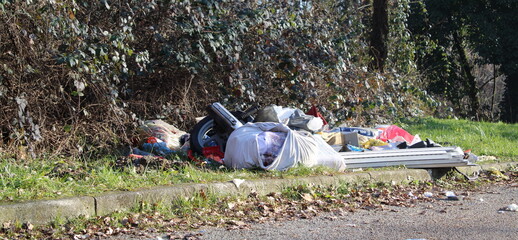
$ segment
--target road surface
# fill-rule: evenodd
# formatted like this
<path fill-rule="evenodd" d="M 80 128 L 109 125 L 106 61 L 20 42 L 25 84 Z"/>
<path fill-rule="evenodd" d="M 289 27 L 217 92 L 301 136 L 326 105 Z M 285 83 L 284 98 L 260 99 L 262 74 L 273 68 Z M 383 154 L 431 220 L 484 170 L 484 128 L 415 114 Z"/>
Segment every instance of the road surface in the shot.
<path fill-rule="evenodd" d="M 252 224 L 245 229 L 233 230 L 227 230 L 223 228 L 207 228 L 198 230 L 190 239 L 226 239 L 230 240 L 257 239 L 265 240 L 272 239 L 410 239 L 518 239 L 518 212 L 505 211 L 501 210 L 511 204 L 518 204 L 518 187 L 504 186 L 492 186 L 481 191 L 473 193 L 459 201 L 440 200 L 432 203 L 420 203 L 413 207 L 387 207 L 383 210 L 359 210 L 355 212 L 335 213 L 323 213 L 316 217 L 309 219 L 302 219 L 291 221 L 268 222 L 260 224 Z M 166 236 L 158 234 L 151 237 L 119 236 L 111 239 L 170 239 Z M 173 236 L 183 236 L 174 233 Z"/>

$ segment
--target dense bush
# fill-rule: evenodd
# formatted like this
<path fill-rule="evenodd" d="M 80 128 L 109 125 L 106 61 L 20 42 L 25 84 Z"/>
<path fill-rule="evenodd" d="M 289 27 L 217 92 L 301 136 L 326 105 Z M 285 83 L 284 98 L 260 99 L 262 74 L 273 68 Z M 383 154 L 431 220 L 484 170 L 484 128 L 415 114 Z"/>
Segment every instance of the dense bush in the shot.
<path fill-rule="evenodd" d="M 432 98 L 419 86 L 406 31 L 407 4 L 391 6 L 391 20 L 395 23 L 391 30 L 388 71 L 384 74 L 367 71 L 370 6 L 368 2 L 344 0 L 290 1 L 218 1 L 210 0 L 188 1 L 148 1 L 132 0 L 110 1 L 53 0 L 43 1 L 14 1 L 0 0 L 0 124 L 2 128 L 2 148 L 9 153 L 18 152 L 21 159 L 25 150 L 34 155 L 45 152 L 55 154 L 99 153 L 128 143 L 136 126 L 144 119 L 163 118 L 187 131 L 196 117 L 204 114 L 204 105 L 214 101 L 220 101 L 229 108 L 244 108 L 253 103 L 292 106 L 305 110 L 313 104 L 320 106 L 327 118 L 333 123 L 345 122 L 352 125 L 367 125 L 392 121 L 399 117 L 420 115 L 446 106 Z"/>

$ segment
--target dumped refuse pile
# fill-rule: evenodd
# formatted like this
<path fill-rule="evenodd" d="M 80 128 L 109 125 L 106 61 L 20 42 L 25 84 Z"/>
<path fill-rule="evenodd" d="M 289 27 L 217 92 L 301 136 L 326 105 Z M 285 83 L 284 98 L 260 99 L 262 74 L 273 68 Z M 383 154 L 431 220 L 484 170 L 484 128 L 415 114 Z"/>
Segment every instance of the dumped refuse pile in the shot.
<path fill-rule="evenodd" d="M 412 135 L 400 127 L 393 125 L 382 125 L 370 128 L 343 126 L 331 128 L 314 105 L 306 115 L 302 110 L 271 105 L 264 108 L 253 107 L 244 111 L 229 111 L 219 103 L 214 103 L 207 107 L 208 115 L 197 123 L 188 134 L 160 120 L 147 121 L 141 128 L 139 147 L 133 148 L 130 157 L 137 159 L 147 156 L 164 157 L 179 152 L 186 152 L 190 159 L 200 162 L 195 154 L 201 155 L 212 161 L 230 168 L 259 168 L 267 170 L 286 170 L 297 165 L 312 166 L 325 166 L 341 171 L 347 168 L 371 168 L 403 165 L 409 168 L 436 168 L 474 165 L 477 157 L 469 152 L 463 152 L 459 147 L 444 147 L 428 139 L 423 140 L 417 135 Z"/>
<path fill-rule="evenodd" d="M 323 119 L 306 114 L 298 109 L 288 108 L 272 105 L 261 109 L 254 107 L 242 112 L 230 112 L 217 102 L 207 108 L 209 115 L 194 126 L 190 136 L 190 144 L 191 150 L 200 153 L 200 149 L 218 146 L 224 154 L 223 164 L 227 167 L 239 169 L 248 168 L 259 168 L 267 170 L 285 170 L 298 165 L 312 167 L 321 165 L 330 167 L 340 171 L 345 169 L 344 159 L 318 135 L 312 134 L 324 125 Z"/>

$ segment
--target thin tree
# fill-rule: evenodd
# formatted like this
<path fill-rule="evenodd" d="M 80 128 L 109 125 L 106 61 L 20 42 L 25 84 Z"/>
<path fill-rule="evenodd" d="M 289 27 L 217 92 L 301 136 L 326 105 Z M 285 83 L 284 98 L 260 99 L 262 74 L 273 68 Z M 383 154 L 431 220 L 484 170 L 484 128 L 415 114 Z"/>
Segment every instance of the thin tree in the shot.
<path fill-rule="evenodd" d="M 372 60 L 369 67 L 373 70 L 377 70 L 383 73 L 388 50 L 387 49 L 387 37 L 389 32 L 388 19 L 388 0 L 374 0 L 373 3 L 372 26 L 372 30 L 370 38 L 370 53 Z"/>

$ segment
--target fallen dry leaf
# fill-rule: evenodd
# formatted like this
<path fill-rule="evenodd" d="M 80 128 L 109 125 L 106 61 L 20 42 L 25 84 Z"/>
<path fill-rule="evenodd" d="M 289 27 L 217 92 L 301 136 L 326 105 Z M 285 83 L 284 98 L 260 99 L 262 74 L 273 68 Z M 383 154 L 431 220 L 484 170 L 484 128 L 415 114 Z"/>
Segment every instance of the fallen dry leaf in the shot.
<path fill-rule="evenodd" d="M 312 195 L 308 193 L 303 193 L 305 194 L 301 194 L 302 199 L 306 201 L 310 202 L 314 200 Z"/>

